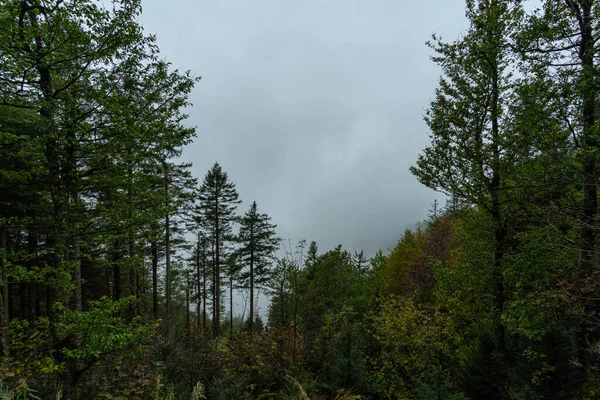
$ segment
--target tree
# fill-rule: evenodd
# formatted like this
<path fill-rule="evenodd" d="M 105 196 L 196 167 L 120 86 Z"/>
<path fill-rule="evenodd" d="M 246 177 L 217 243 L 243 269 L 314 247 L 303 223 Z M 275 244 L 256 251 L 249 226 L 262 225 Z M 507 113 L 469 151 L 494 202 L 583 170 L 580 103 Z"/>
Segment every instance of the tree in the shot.
<path fill-rule="evenodd" d="M 365 273 L 367 269 L 369 264 L 369 260 L 366 257 L 363 250 L 359 251 L 361 252 L 356 251 L 354 252 L 353 257 L 354 262 L 358 271 L 361 276 Z"/>
<path fill-rule="evenodd" d="M 184 246 L 186 243 L 182 236 L 176 237 L 183 233 L 180 225 L 185 219 L 185 215 L 189 210 L 185 208 L 191 204 L 193 189 L 197 184 L 196 179 L 192 177 L 189 169 L 191 165 L 187 164 L 178 165 L 170 163 L 164 162 L 163 167 L 164 178 L 163 181 L 164 198 L 165 202 L 164 207 L 165 214 L 164 219 L 165 235 L 164 247 L 165 245 L 165 294 L 167 317 L 167 322 L 169 326 L 172 316 L 172 295 L 171 297 L 172 285 L 171 256 L 177 246 Z"/>
<path fill-rule="evenodd" d="M 208 249 L 209 239 L 200 232 L 197 235 L 197 240 L 195 250 L 194 249 L 193 261 L 195 265 L 195 269 L 194 274 L 195 282 L 196 314 L 196 326 L 202 330 L 203 334 L 206 329 L 207 304 L 208 294 L 207 289 L 208 277 L 210 273 L 209 253 Z"/>
<path fill-rule="evenodd" d="M 429 44 L 439 54 L 432 59 L 442 67 L 443 74 L 435 98 L 427 112 L 425 119 L 431 131 L 431 143 L 419 157 L 416 166 L 411 167 L 411 172 L 426 186 L 482 207 L 492 216 L 495 241 L 495 255 L 493 265 L 496 286 L 494 292 L 496 320 L 496 352 L 501 355 L 506 351 L 504 330 L 501 321 L 506 296 L 501 267 L 502 259 L 505 253 L 507 232 L 504 205 L 509 199 L 510 185 L 507 181 L 516 157 L 523 149 L 515 149 L 507 109 L 512 93 L 513 82 L 511 78 L 512 55 L 510 51 L 511 37 L 521 14 L 520 2 L 500 0 L 467 1 L 466 13 L 470 26 L 464 37 L 451 43 L 445 43 L 434 36 L 435 44 Z"/>
<path fill-rule="evenodd" d="M 248 326 L 251 333 L 253 331 L 255 292 L 255 288 L 264 286 L 269 281 L 270 268 L 274 260 L 274 254 L 278 247 L 280 241 L 276 236 L 275 230 L 276 226 L 270 222 L 271 218 L 266 214 L 262 214 L 258 212 L 256 202 L 252 202 L 249 210 L 240 220 L 240 228 L 239 237 L 240 247 L 239 252 L 244 266 L 247 266 L 248 270 L 243 272 L 241 276 L 241 283 L 242 287 L 249 289 L 250 297 L 250 304 Z"/>
<path fill-rule="evenodd" d="M 236 220 L 235 210 L 240 202 L 234 183 L 230 182 L 227 174 L 217 161 L 206 175 L 199 192 L 199 212 L 203 226 L 211 240 L 213 249 L 213 272 L 212 276 L 213 312 L 213 332 L 216 337 L 220 331 L 221 285 L 221 266 L 230 252 L 230 244 L 233 240 L 232 233 L 233 224 Z"/>
<path fill-rule="evenodd" d="M 576 215 L 578 223 L 578 247 L 579 253 L 576 267 L 577 283 L 570 291 L 572 298 L 580 299 L 583 310 L 576 313 L 579 320 L 575 335 L 577 365 L 581 366 L 577 379 L 579 388 L 600 363 L 596 349 L 600 340 L 600 330 L 597 323 L 597 316 L 600 311 L 600 302 L 592 299 L 598 291 L 597 278 L 600 269 L 597 261 L 598 249 L 598 191 L 600 144 L 598 137 L 598 97 L 600 93 L 597 55 L 600 48 L 597 35 L 600 17 L 600 2 L 593 0 L 545 0 L 541 8 L 531 13 L 519 38 L 519 49 L 526 63 L 524 70 L 529 76 L 549 83 L 547 90 L 552 119 L 562 132 L 566 132 L 570 138 L 563 148 L 568 150 L 568 158 L 558 160 L 564 163 L 572 173 L 578 174 L 579 178 L 574 182 L 580 189 L 580 202 Z M 552 155 L 559 146 L 555 145 L 542 150 Z"/>
<path fill-rule="evenodd" d="M 318 247 L 316 241 L 311 241 L 308 248 L 307 255 L 305 261 L 304 266 L 307 270 L 308 276 L 311 277 L 314 273 L 315 268 L 318 261 Z"/>
<path fill-rule="evenodd" d="M 46 360 L 60 366 L 66 387 L 75 392 L 82 375 L 105 356 L 102 344 L 86 354 L 84 347 L 94 339 L 86 333 L 90 327 L 78 322 L 65 328 L 65 317 L 81 322 L 92 316 L 95 308 L 114 317 L 107 329 L 123 330 L 111 342 L 128 337 L 126 323 L 141 324 L 136 318 L 138 301 L 124 298 L 128 293 L 136 297 L 143 270 L 143 244 L 151 225 L 161 222 L 167 202 L 171 207 L 178 201 L 175 194 L 169 201 L 151 190 L 157 178 L 164 177 L 163 162 L 169 162 L 194 135 L 194 130 L 183 126 L 186 116 L 181 111 L 188 104 L 187 97 L 195 81 L 189 74 L 171 70 L 167 62 L 159 60 L 154 37 L 144 35 L 137 20 L 142 10 L 138 0 L 115 1 L 111 9 L 87 0 L 23 1 L 6 0 L 0 8 L 0 155 L 0 254 L 2 309 L 0 316 L 3 349 L 6 353 L 8 323 L 22 328 L 24 337 L 40 335 L 42 327 L 47 327 Z M 44 375 L 58 370 L 38 365 Z M 114 299 L 90 304 L 105 295 Z M 126 320 L 124 310 L 128 306 L 131 312 Z M 142 88 L 132 76 L 144 81 Z M 154 329 L 146 323 L 144 333 Z"/>
<path fill-rule="evenodd" d="M 230 253 L 225 261 L 225 275 L 229 281 L 229 331 L 232 335 L 233 329 L 234 320 L 233 313 L 233 306 L 234 282 L 238 280 L 240 272 L 242 268 L 239 262 L 239 255 L 237 251 Z"/>

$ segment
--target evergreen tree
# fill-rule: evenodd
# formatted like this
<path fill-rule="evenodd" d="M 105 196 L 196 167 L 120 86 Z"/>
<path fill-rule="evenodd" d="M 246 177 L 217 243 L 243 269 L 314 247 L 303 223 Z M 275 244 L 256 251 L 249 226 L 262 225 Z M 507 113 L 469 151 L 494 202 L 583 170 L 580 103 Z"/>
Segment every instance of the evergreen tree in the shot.
<path fill-rule="evenodd" d="M 241 287 L 249 289 L 250 296 L 250 307 L 248 325 L 250 332 L 253 332 L 255 289 L 263 286 L 269 281 L 270 268 L 274 260 L 274 254 L 277 249 L 279 244 L 279 240 L 276 236 L 275 230 L 276 226 L 270 222 L 271 218 L 266 214 L 262 214 L 258 212 L 256 202 L 252 202 L 249 210 L 240 220 L 240 228 L 239 237 L 240 247 L 239 252 L 244 266 L 248 269 L 241 274 Z"/>
<path fill-rule="evenodd" d="M 304 265 L 307 270 L 308 276 L 310 279 L 314 275 L 314 271 L 316 267 L 316 264 L 318 260 L 318 247 L 316 241 L 311 241 L 308 249 L 307 254 Z"/>
<path fill-rule="evenodd" d="M 356 268 L 361 276 L 366 272 L 369 265 L 369 261 L 364 254 L 363 250 L 359 251 L 361 252 L 355 251 L 353 255 L 353 260 Z"/>
<path fill-rule="evenodd" d="M 233 313 L 233 302 L 234 294 L 235 282 L 239 280 L 240 274 L 242 267 L 239 261 L 239 254 L 237 251 L 233 251 L 227 258 L 225 261 L 225 275 L 229 283 L 229 331 L 231 335 L 233 331 L 234 318 Z"/>
<path fill-rule="evenodd" d="M 209 239 L 201 232 L 197 234 L 197 239 L 192 260 L 195 266 L 195 270 L 193 272 L 195 287 L 196 311 L 196 326 L 204 333 L 206 330 L 207 304 L 208 298 L 208 290 L 207 290 L 211 268 L 209 260 L 210 256 L 208 248 L 209 244 Z"/>
<path fill-rule="evenodd" d="M 195 130 L 182 126 L 186 116 L 181 111 L 195 80 L 188 75 L 169 70 L 169 64 L 159 60 L 154 37 L 144 35 L 137 21 L 141 11 L 139 0 L 115 1 L 111 10 L 91 1 L 16 1 L 8 0 L 0 8 L 0 156 L 12 154 L 0 162 L 0 267 L 2 304 L 0 318 L 3 352 L 8 353 L 8 323 L 29 320 L 22 334 L 28 336 L 47 335 L 47 343 L 35 349 L 50 366 L 32 362 L 32 367 L 48 371 L 60 370 L 67 396 L 78 387 L 83 374 L 110 354 L 134 347 L 152 332 L 152 325 L 139 326 L 137 302 L 125 299 L 126 295 L 137 295 L 143 270 L 143 245 L 148 226 L 163 217 L 165 199 L 151 190 L 151 183 L 162 176 L 161 163 L 179 154 L 182 146 L 191 140 Z M 95 324 L 94 334 L 104 335 L 107 342 L 102 346 L 95 337 L 89 337 L 87 322 Z M 134 82 L 132 75 L 145 82 L 143 87 Z M 5 198 L 7 183 L 9 188 L 12 199 Z M 112 300 L 96 301 L 106 295 Z M 47 333 L 39 330 L 47 325 Z"/>
<path fill-rule="evenodd" d="M 212 283 L 213 333 L 216 337 L 220 333 L 221 289 L 221 267 L 231 250 L 233 224 L 237 219 L 235 213 L 237 206 L 240 202 L 234 183 L 230 182 L 228 176 L 219 163 L 215 163 L 206 175 L 200 188 L 199 197 L 199 210 L 204 228 L 211 240 L 212 246 L 213 262 Z"/>

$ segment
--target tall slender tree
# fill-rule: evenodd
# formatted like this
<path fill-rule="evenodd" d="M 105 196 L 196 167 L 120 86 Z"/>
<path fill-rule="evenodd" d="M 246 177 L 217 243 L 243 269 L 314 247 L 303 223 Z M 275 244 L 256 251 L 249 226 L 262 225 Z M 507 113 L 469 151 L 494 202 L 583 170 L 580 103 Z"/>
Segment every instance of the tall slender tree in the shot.
<path fill-rule="evenodd" d="M 279 245 L 279 240 L 276 236 L 275 229 L 276 225 L 271 223 L 271 218 L 266 214 L 262 214 L 258 212 L 256 202 L 252 202 L 249 210 L 241 219 L 239 238 L 241 246 L 239 250 L 242 260 L 244 266 L 247 266 L 247 270 L 242 273 L 241 278 L 242 287 L 249 289 L 250 297 L 250 303 L 248 325 L 250 332 L 253 332 L 255 312 L 254 313 L 255 293 L 255 288 L 264 286 L 268 282 L 270 270 L 274 260 L 274 255 Z"/>
<path fill-rule="evenodd" d="M 210 255 L 208 250 L 209 240 L 201 231 L 198 234 L 193 256 L 193 262 L 195 267 L 194 276 L 196 308 L 196 327 L 204 333 L 206 329 L 207 303 L 208 298 L 207 285 L 211 266 L 209 262 Z"/>
<path fill-rule="evenodd" d="M 234 313 L 233 314 L 234 307 L 234 295 L 235 283 L 239 278 L 241 267 L 239 260 L 239 254 L 236 250 L 229 255 L 225 261 L 225 275 L 228 281 L 229 287 L 229 332 L 231 335 L 233 331 Z"/>
<path fill-rule="evenodd" d="M 227 174 L 217 161 L 208 172 L 205 177 L 199 191 L 199 210 L 204 228 L 212 242 L 213 264 L 212 283 L 213 333 L 216 337 L 220 332 L 220 324 L 221 300 L 222 292 L 221 287 L 222 265 L 231 251 L 231 244 L 233 240 L 233 225 L 237 218 L 235 213 L 240 200 L 234 183 L 230 182 Z"/>
<path fill-rule="evenodd" d="M 462 38 L 450 43 L 445 43 L 435 37 L 431 45 L 438 54 L 432 59 L 441 66 L 443 73 L 435 98 L 427 111 L 425 119 L 431 131 L 431 143 L 419 157 L 416 165 L 410 171 L 426 186 L 483 207 L 492 217 L 495 241 L 494 259 L 495 339 L 495 352 L 501 357 L 506 351 L 504 330 L 501 321 L 501 314 L 504 308 L 505 294 L 501 264 L 506 248 L 506 218 L 503 207 L 507 200 L 509 185 L 506 180 L 514 163 L 515 153 L 508 121 L 507 105 L 512 92 L 511 66 L 514 58 L 510 50 L 511 38 L 521 14 L 520 2 L 506 0 L 467 1 L 466 15 L 470 23 L 468 31 Z"/>

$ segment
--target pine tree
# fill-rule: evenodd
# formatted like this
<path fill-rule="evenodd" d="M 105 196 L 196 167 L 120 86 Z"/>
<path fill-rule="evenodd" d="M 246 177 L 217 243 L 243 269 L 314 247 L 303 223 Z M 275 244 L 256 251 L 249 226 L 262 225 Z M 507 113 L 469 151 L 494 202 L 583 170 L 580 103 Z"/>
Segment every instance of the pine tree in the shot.
<path fill-rule="evenodd" d="M 167 202 L 161 192 L 152 190 L 157 177 L 163 177 L 162 162 L 178 156 L 182 146 L 191 140 L 195 130 L 182 126 L 186 116 L 180 111 L 188 104 L 187 97 L 195 81 L 189 75 L 170 70 L 169 64 L 158 60 L 158 49 L 152 36 L 144 36 L 137 19 L 142 11 L 138 0 L 115 1 L 111 10 L 91 1 L 63 1 L 7 0 L 0 8 L 0 150 L 0 185 L 9 184 L 10 193 L 0 188 L 0 266 L 2 306 L 0 316 L 2 351 L 6 351 L 7 322 L 19 318 L 28 319 L 33 334 L 40 317 L 45 317 L 52 333 L 47 348 L 49 360 L 59 354 L 67 370 L 65 387 L 75 388 L 81 375 L 103 357 L 103 352 L 119 353 L 121 346 L 132 346 L 137 333 L 106 338 L 117 347 L 90 350 L 93 339 L 82 340 L 89 327 L 78 322 L 101 315 L 99 323 L 110 323 L 116 333 L 127 328 L 122 301 L 90 302 L 105 296 L 115 299 L 137 293 L 143 271 L 143 246 L 150 227 L 164 217 L 165 204 L 176 204 L 176 195 Z M 138 312 L 135 300 L 131 305 L 131 317 Z M 67 347 L 75 351 L 70 355 L 62 354 L 62 349 Z M 57 323 L 68 324 L 70 328 L 56 329 Z M 131 76 L 137 77 L 144 85 L 136 84 Z M 147 325 L 141 329 L 145 333 L 152 329 Z M 8 200 L 5 195 L 19 194 Z M 25 247 L 29 255 L 23 257 Z"/>
<path fill-rule="evenodd" d="M 358 272 L 361 277 L 367 270 L 369 265 L 369 261 L 365 255 L 363 250 L 359 251 L 361 252 L 356 251 L 354 252 L 353 257 L 353 261 Z"/>
<path fill-rule="evenodd" d="M 199 192 L 199 210 L 204 229 L 211 241 L 213 261 L 212 283 L 213 333 L 216 337 L 220 332 L 220 324 L 221 298 L 222 294 L 221 287 L 221 267 L 231 251 L 233 224 L 237 219 L 235 213 L 237 206 L 240 202 L 234 183 L 230 182 L 226 173 L 217 161 L 206 175 Z"/>
<path fill-rule="evenodd" d="M 314 274 L 314 270 L 317 262 L 318 262 L 318 247 L 316 241 L 311 241 L 309 245 L 305 262 L 305 266 L 308 271 L 308 274 L 309 278 Z"/>
<path fill-rule="evenodd" d="M 183 164 L 179 165 L 171 163 L 163 162 L 164 179 L 163 183 L 165 206 L 164 226 L 165 232 L 165 295 L 167 316 L 167 320 L 169 327 L 172 320 L 172 269 L 171 258 L 173 254 L 179 248 L 184 248 L 187 244 L 183 236 L 184 235 L 183 224 L 186 220 L 188 215 L 191 211 L 192 195 L 197 184 L 196 179 L 192 177 L 189 169 L 192 164 Z"/>
<path fill-rule="evenodd" d="M 240 272 L 242 268 L 239 262 L 239 254 L 236 250 L 229 255 L 225 261 L 225 275 L 228 281 L 229 285 L 229 333 L 232 334 L 233 330 L 233 307 L 234 309 L 233 303 L 235 283 L 239 278 Z"/>
<path fill-rule="evenodd" d="M 201 231 L 197 235 L 197 239 L 192 261 L 193 261 L 195 268 L 193 273 L 195 284 L 196 316 L 196 326 L 204 333 L 206 329 L 207 305 L 208 296 L 207 285 L 209 282 L 209 278 L 211 266 L 209 260 L 210 256 L 208 247 L 209 245 L 209 239 Z"/>
<path fill-rule="evenodd" d="M 241 219 L 239 238 L 241 246 L 239 250 L 243 263 L 248 269 L 242 273 L 241 279 L 242 287 L 249 289 L 250 297 L 250 309 L 248 323 L 249 331 L 253 332 L 255 289 L 263 286 L 268 282 L 269 278 L 270 268 L 274 260 L 274 254 L 277 249 L 279 244 L 279 240 L 276 236 L 275 230 L 276 226 L 270 222 L 271 218 L 266 214 L 258 213 L 256 202 L 253 202 L 249 210 Z"/>

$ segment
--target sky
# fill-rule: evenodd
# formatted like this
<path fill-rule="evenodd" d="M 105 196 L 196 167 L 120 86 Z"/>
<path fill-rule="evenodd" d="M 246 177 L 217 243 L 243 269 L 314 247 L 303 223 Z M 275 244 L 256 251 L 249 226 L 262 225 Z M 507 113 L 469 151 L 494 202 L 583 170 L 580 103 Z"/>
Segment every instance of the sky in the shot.
<path fill-rule="evenodd" d="M 157 36 L 162 55 L 177 68 L 203 77 L 191 93 L 188 125 L 197 127 L 197 138 L 184 150 L 183 159 L 193 162 L 193 174 L 201 180 L 217 160 L 236 185 L 242 201 L 240 212 L 244 213 L 255 200 L 260 212 L 268 213 L 277 225 L 277 234 L 286 239 L 316 241 L 321 253 L 340 244 L 351 251 L 362 250 L 369 256 L 379 250 L 392 248 L 405 230 L 426 217 L 434 199 L 444 197 L 421 185 L 409 170 L 428 141 L 428 129 L 422 117 L 437 87 L 440 70 L 429 58 L 433 52 L 424 44 L 435 33 L 448 40 L 456 39 L 466 28 L 463 0 L 402 1 L 398 0 L 144 0 L 141 22 L 147 32 Z"/>

